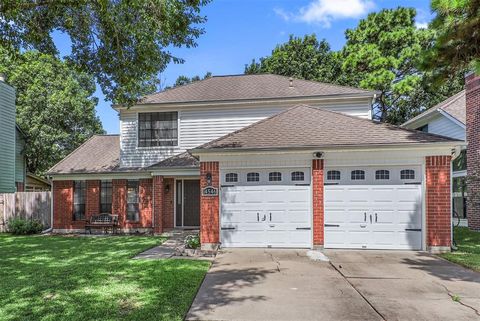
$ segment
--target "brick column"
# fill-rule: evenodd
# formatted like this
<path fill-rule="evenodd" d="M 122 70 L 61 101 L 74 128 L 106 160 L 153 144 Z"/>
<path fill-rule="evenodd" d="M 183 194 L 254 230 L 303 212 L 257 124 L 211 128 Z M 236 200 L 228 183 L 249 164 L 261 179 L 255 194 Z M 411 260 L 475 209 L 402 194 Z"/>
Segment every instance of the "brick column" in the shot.
<path fill-rule="evenodd" d="M 154 205 L 153 210 L 153 215 L 154 233 L 159 234 L 163 232 L 163 214 L 164 192 L 164 180 L 163 176 L 153 176 L 153 201 Z"/>
<path fill-rule="evenodd" d="M 313 246 L 319 248 L 323 247 L 324 243 L 324 161 L 320 159 L 313 159 L 312 162 L 312 176 L 313 198 Z"/>
<path fill-rule="evenodd" d="M 62 230 L 69 229 L 73 218 L 73 181 L 70 180 L 66 181 L 53 181 L 52 191 L 53 193 L 53 228 L 56 230 Z"/>
<path fill-rule="evenodd" d="M 451 156 L 426 156 L 426 226 L 427 246 L 429 251 L 434 252 L 443 252 L 450 251 L 451 245 L 451 179 L 450 175 L 451 171 Z"/>
<path fill-rule="evenodd" d="M 166 229 L 170 229 L 174 228 L 174 186 L 175 182 L 173 178 L 166 178 L 165 180 L 164 178 L 164 183 L 165 187 L 169 185 L 169 189 L 167 193 L 166 188 L 165 191 L 164 197 L 163 216 L 163 228 Z"/>
<path fill-rule="evenodd" d="M 140 179 L 139 184 L 139 198 L 140 226 L 146 228 L 152 228 L 153 216 L 153 185 L 154 179 Z"/>
<path fill-rule="evenodd" d="M 480 231 L 480 75 L 476 75 L 472 73 L 465 77 L 466 107 L 466 139 L 468 143 L 467 152 L 467 193 L 468 197 L 467 208 L 468 225 L 470 229 Z"/>
<path fill-rule="evenodd" d="M 219 196 L 205 196 L 201 195 L 200 202 L 200 231 L 201 245 L 203 250 L 212 250 L 217 248 L 220 241 L 219 238 Z M 208 186 L 206 177 L 208 172 L 211 174 L 212 178 L 211 186 L 219 189 L 219 162 L 200 162 L 200 188 L 202 189 L 207 186 Z"/>
<path fill-rule="evenodd" d="M 86 203 L 85 216 L 87 221 L 93 215 L 99 214 L 100 210 L 100 180 L 86 180 Z"/>
<path fill-rule="evenodd" d="M 113 179 L 112 182 L 112 214 L 119 215 L 119 224 L 120 228 L 124 228 L 125 226 L 127 207 L 127 180 L 123 179 Z"/>

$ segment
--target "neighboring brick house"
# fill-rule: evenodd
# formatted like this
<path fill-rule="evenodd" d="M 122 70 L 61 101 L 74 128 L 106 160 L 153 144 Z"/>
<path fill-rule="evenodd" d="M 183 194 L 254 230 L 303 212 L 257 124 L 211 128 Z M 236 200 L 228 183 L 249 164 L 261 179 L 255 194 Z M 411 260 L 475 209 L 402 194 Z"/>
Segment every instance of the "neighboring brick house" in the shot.
<path fill-rule="evenodd" d="M 448 251 L 451 243 L 450 178 L 450 162 L 452 151 L 465 144 L 461 141 L 378 123 L 371 120 L 371 108 L 376 92 L 264 74 L 214 77 L 147 96 L 130 109 L 114 105 L 120 116 L 121 135 L 94 136 L 48 172 L 53 181 L 54 229 L 58 232 L 83 231 L 84 221 L 94 214 L 111 211 L 120 216 L 120 228 L 127 232 L 142 231 L 160 233 L 171 228 L 200 228 L 202 248 L 227 247 L 263 247 L 403 249 L 428 249 L 432 251 Z"/>
<path fill-rule="evenodd" d="M 456 139 L 468 141 L 468 150 L 465 145 L 460 154 L 456 157 L 452 163 L 452 196 L 454 216 L 460 218 L 460 225 L 465 226 L 469 225 L 475 229 L 480 229 L 480 226 L 472 221 L 472 224 L 468 224 L 468 208 L 474 209 L 476 207 L 475 203 L 468 205 L 467 180 L 467 157 L 471 160 L 473 166 L 469 166 L 470 177 L 479 165 L 475 158 L 478 154 L 479 144 L 478 120 L 475 113 L 478 113 L 479 104 L 478 99 L 479 95 L 478 78 L 472 72 L 466 76 L 466 82 L 465 89 L 434 106 L 406 122 L 401 126 L 411 129 L 415 129 Z M 468 133 L 467 128 L 470 128 L 470 138 L 467 137 Z M 475 216 L 475 210 L 470 214 Z"/>

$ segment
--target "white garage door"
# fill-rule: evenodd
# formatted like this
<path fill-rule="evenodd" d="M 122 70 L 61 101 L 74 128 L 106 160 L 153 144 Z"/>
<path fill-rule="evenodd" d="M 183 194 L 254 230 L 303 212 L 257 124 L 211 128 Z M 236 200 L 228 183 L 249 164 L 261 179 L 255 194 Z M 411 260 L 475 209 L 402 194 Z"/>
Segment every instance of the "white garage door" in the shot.
<path fill-rule="evenodd" d="M 375 168 L 349 168 L 327 169 L 325 183 L 325 248 L 399 249 L 418 250 L 422 248 L 422 200 L 421 167 L 403 166 L 405 167 Z"/>
<path fill-rule="evenodd" d="M 227 171 L 222 174 L 221 201 L 221 242 L 223 247 L 284 247 L 307 248 L 311 247 L 311 208 L 310 169 L 303 169 L 283 170 L 273 170 Z"/>

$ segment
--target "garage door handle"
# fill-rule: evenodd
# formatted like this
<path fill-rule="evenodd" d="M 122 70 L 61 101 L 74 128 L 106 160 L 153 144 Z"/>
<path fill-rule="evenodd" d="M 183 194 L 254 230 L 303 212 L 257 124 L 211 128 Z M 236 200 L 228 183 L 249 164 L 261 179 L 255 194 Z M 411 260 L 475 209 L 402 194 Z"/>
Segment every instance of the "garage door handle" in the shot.
<path fill-rule="evenodd" d="M 296 230 L 309 230 L 312 228 L 308 227 L 297 227 Z"/>
<path fill-rule="evenodd" d="M 338 224 L 324 224 L 324 227 L 340 227 L 340 225 Z"/>
<path fill-rule="evenodd" d="M 237 228 L 234 227 L 221 227 L 221 230 L 233 230 Z"/>
<path fill-rule="evenodd" d="M 421 231 L 421 229 L 410 228 L 406 228 L 405 231 Z"/>

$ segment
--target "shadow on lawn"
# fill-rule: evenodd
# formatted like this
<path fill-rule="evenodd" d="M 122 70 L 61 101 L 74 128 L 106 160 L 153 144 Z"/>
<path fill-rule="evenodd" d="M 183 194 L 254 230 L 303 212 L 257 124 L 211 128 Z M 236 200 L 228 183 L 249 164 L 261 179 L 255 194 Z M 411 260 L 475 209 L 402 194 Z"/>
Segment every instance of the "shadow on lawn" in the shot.
<path fill-rule="evenodd" d="M 50 237 L 8 237 L 0 236 L 0 279 L 2 283 L 0 290 L 0 320 L 44 319 L 49 320 L 119 319 L 126 320 L 171 319 L 181 319 L 188 308 L 208 267 L 208 263 L 179 260 L 134 260 L 130 258 L 143 250 L 159 243 L 160 239 L 149 237 L 82 238 Z"/>

